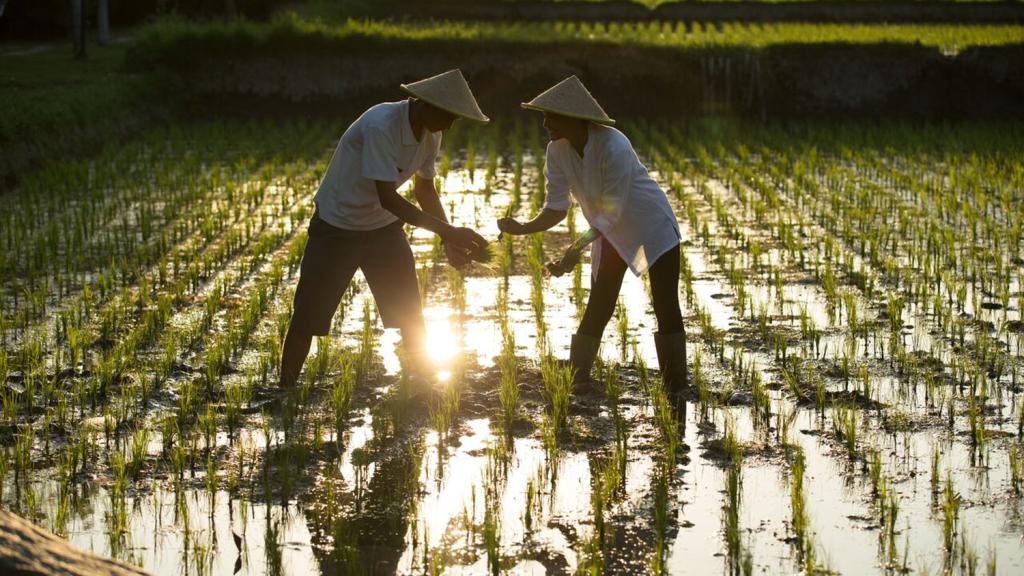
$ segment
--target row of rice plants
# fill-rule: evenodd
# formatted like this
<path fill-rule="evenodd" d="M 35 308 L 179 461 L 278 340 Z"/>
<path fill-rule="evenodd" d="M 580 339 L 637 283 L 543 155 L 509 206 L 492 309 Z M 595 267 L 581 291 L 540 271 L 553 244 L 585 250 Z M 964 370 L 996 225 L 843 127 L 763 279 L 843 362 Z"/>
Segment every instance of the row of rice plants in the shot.
<path fill-rule="evenodd" d="M 838 435 L 846 441 L 847 445 L 850 450 L 856 451 L 856 418 L 836 417 L 837 424 L 836 428 L 841 431 Z M 895 311 L 891 311 L 890 330 L 895 331 L 902 325 L 897 326 L 896 322 L 896 318 L 902 314 L 898 309 L 902 307 L 900 302 L 894 302 L 894 298 L 890 297 L 888 301 L 891 310 L 895 305 Z M 840 406 L 838 414 L 843 414 L 856 415 L 855 408 L 844 408 Z M 725 213 L 724 209 L 714 210 L 717 215 Z M 839 423 L 848 423 L 853 423 L 853 426 L 839 426 Z M 728 225 L 724 228 L 734 230 L 738 227 Z M 871 393 L 866 391 L 866 398 L 871 399 Z M 893 503 L 886 504 L 890 509 L 894 509 Z M 889 551 L 891 552 L 893 546 L 889 545 Z M 728 169 L 735 169 L 731 165 Z M 865 377 L 865 383 L 869 381 Z M 866 386 L 864 390 L 870 390 Z M 727 234 L 733 235 L 732 231 Z"/>

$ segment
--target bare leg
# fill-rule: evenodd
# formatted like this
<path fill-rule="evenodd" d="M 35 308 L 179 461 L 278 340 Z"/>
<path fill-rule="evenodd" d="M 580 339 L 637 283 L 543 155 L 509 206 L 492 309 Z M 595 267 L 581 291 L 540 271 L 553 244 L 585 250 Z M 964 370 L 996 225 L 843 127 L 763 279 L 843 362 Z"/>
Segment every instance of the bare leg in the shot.
<path fill-rule="evenodd" d="M 282 350 L 280 377 L 279 385 L 283 388 L 294 387 L 297 381 L 306 358 L 311 347 L 312 335 L 301 333 L 290 326 L 285 338 Z"/>
<path fill-rule="evenodd" d="M 401 349 L 409 370 L 421 374 L 429 369 L 429 364 L 424 362 L 427 344 L 425 334 L 425 326 L 417 280 L 415 259 L 401 226 L 389 226 L 376 234 L 372 242 L 368 242 L 362 255 L 361 268 L 378 307 L 385 328 L 399 328 L 402 336 Z"/>
<path fill-rule="evenodd" d="M 407 321 L 400 327 L 401 339 L 401 353 L 404 360 L 403 370 L 407 371 L 406 375 L 411 376 L 417 382 L 430 381 L 434 374 L 434 366 L 429 357 L 425 332 L 425 325 L 420 315 Z"/>
<path fill-rule="evenodd" d="M 421 323 L 417 324 L 413 323 L 400 329 L 402 337 L 402 342 L 403 350 L 407 358 L 418 361 L 424 359 L 427 355 L 425 331 L 425 326 Z"/>

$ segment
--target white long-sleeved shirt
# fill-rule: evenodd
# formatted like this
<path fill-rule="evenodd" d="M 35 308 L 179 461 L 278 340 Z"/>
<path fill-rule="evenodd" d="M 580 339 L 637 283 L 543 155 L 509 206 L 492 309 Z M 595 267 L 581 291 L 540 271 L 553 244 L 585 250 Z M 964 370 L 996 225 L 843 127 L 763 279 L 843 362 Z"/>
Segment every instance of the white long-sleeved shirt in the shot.
<path fill-rule="evenodd" d="M 570 207 L 570 196 L 578 202 L 587 221 L 609 241 L 634 274 L 641 275 L 663 254 L 680 243 L 681 236 L 676 218 L 662 189 L 649 175 L 626 136 L 615 128 L 591 124 L 582 158 L 565 138 L 548 143 L 545 162 L 546 194 L 545 209 L 566 210 Z M 599 242 L 594 242 L 592 267 L 599 262 Z"/>
<path fill-rule="evenodd" d="M 375 105 L 366 111 L 346 129 L 339 142 L 314 199 L 321 219 L 338 228 L 363 231 L 379 229 L 396 221 L 397 217 L 380 205 L 375 181 L 394 182 L 399 187 L 415 174 L 426 179 L 433 179 L 435 175 L 434 165 L 441 142 L 441 134 L 424 130 L 418 141 L 413 133 L 409 120 L 409 100 Z"/>

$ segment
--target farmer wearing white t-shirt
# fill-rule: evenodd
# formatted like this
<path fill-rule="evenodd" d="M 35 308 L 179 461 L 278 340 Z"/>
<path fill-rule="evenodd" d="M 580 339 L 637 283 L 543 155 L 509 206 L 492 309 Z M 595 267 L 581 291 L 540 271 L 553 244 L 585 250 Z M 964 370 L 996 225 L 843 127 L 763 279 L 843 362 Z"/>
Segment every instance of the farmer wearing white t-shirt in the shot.
<path fill-rule="evenodd" d="M 442 237 L 450 264 L 459 268 L 469 262 L 471 252 L 486 250 L 486 240 L 470 229 L 450 226 L 434 185 L 434 165 L 443 132 L 459 117 L 488 123 L 459 69 L 451 71 L 401 87 L 411 98 L 373 106 L 348 127 L 339 142 L 314 199 L 316 209 L 309 225 L 309 238 L 302 260 L 293 313 L 282 351 L 280 386 L 289 387 L 295 385 L 314 336 L 328 334 L 334 311 L 357 269 L 362 270 L 386 327 L 400 327 L 406 354 L 413 363 L 419 362 L 424 350 L 424 325 L 413 255 L 402 227 L 403 223 L 431 230 Z M 419 208 L 399 195 L 396 189 L 414 177 L 414 192 Z"/>
<path fill-rule="evenodd" d="M 659 330 L 654 336 L 659 363 L 667 390 L 679 397 L 687 386 L 685 335 L 679 304 L 680 234 L 676 218 L 662 189 L 648 174 L 625 135 L 612 127 L 614 123 L 576 77 L 571 76 L 522 106 L 544 112 L 544 125 L 550 136 L 545 162 L 546 202 L 543 211 L 531 221 L 522 223 L 508 217 L 498 220 L 498 228 L 508 234 L 528 234 L 547 230 L 563 220 L 570 206 L 570 196 L 578 203 L 591 228 L 585 237 L 593 237 L 591 290 L 582 321 L 571 342 L 570 359 L 577 383 L 589 382 L 589 375 L 605 327 L 614 311 L 624 273 L 628 267 L 636 276 L 649 272 L 654 310 Z"/>

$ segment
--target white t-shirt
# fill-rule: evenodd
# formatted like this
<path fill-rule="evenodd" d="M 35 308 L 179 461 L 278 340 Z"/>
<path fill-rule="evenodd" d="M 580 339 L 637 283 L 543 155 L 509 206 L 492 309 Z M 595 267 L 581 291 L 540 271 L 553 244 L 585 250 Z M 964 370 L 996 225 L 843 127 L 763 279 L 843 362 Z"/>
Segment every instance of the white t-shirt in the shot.
<path fill-rule="evenodd" d="M 639 276 L 664 253 L 679 244 L 681 237 L 675 216 L 663 190 L 650 176 L 640 161 L 627 137 L 615 128 L 591 124 L 582 159 L 566 138 L 548 143 L 545 166 L 546 190 L 545 208 L 568 211 L 571 196 L 578 202 L 587 221 L 607 239 L 633 272 Z M 598 264 L 600 242 L 594 242 L 592 268 Z"/>
<path fill-rule="evenodd" d="M 342 135 L 314 198 L 321 219 L 331 225 L 341 229 L 362 231 L 379 229 L 396 221 L 397 217 L 380 205 L 375 181 L 395 182 L 399 187 L 414 174 L 427 179 L 433 179 L 435 175 L 434 165 L 441 142 L 441 134 L 424 131 L 419 140 L 414 136 L 409 120 L 409 100 L 379 104 L 370 108 L 351 124 Z"/>

